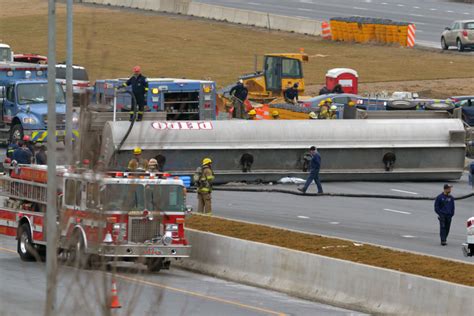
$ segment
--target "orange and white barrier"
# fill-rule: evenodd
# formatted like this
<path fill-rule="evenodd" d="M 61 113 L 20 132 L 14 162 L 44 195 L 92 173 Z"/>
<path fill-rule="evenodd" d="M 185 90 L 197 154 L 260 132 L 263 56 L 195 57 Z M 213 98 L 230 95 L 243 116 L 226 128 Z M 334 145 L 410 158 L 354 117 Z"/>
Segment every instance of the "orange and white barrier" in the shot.
<path fill-rule="evenodd" d="M 329 41 L 332 37 L 330 25 L 328 22 L 324 21 L 321 24 L 321 35 L 323 39 L 328 39 Z"/>
<path fill-rule="evenodd" d="M 414 47 L 415 45 L 415 36 L 416 28 L 415 24 L 411 24 L 409 25 L 408 26 L 407 44 L 407 47 Z"/>

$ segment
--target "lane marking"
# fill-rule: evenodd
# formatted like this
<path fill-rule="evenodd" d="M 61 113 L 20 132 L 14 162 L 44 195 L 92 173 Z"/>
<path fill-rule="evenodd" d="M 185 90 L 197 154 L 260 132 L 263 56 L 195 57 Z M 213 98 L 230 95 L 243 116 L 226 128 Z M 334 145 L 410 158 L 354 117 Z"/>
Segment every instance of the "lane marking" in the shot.
<path fill-rule="evenodd" d="M 366 8 L 358 7 L 353 7 L 353 9 L 358 10 L 363 10 L 367 11 L 367 9 Z"/>
<path fill-rule="evenodd" d="M 401 190 L 397 189 L 391 189 L 391 191 L 399 192 L 401 193 L 405 193 L 409 194 L 418 195 L 418 193 L 410 191 Z"/>
<path fill-rule="evenodd" d="M 256 6 L 260 6 L 262 4 L 258 3 L 252 2 L 247 2 L 247 4 Z"/>
<path fill-rule="evenodd" d="M 329 224 L 335 225 L 340 224 L 340 222 L 329 222 Z"/>
<path fill-rule="evenodd" d="M 2 251 L 12 253 L 17 254 L 17 251 L 12 250 L 7 248 L 0 247 L 0 251 Z"/>
<path fill-rule="evenodd" d="M 415 9 L 420 9 L 420 7 L 416 6 L 412 7 Z"/>
<path fill-rule="evenodd" d="M 449 10 L 445 11 L 448 13 L 453 13 L 455 11 Z"/>
<path fill-rule="evenodd" d="M 403 235 L 400 237 L 407 238 L 416 238 L 416 236 L 408 235 Z"/>
<path fill-rule="evenodd" d="M 169 286 L 164 284 L 153 282 L 147 281 L 142 279 L 130 277 L 118 274 L 117 273 L 116 277 L 123 280 L 133 282 L 150 286 L 164 289 L 189 295 L 206 299 L 218 302 L 236 306 L 250 310 L 256 311 L 269 314 L 274 315 L 282 316 L 287 314 L 279 312 L 254 306 L 248 305 L 234 301 L 207 295 L 192 291 L 177 288 Z"/>
<path fill-rule="evenodd" d="M 469 12 L 465 12 L 462 14 L 466 15 L 470 15 L 470 13 Z"/>
<path fill-rule="evenodd" d="M 437 9 L 435 8 L 431 8 L 428 10 L 433 11 L 437 11 Z"/>
<path fill-rule="evenodd" d="M 381 5 L 387 5 L 389 3 L 383 2 L 382 1 Z"/>
<path fill-rule="evenodd" d="M 404 7 L 404 5 L 402 4 L 397 4 L 398 7 Z"/>
<path fill-rule="evenodd" d="M 384 211 L 392 212 L 394 213 L 398 213 L 402 214 L 411 215 L 411 213 L 409 212 L 396 210 L 385 208 Z"/>
<path fill-rule="evenodd" d="M 424 15 L 420 14 L 408 14 L 411 16 L 420 17 L 424 17 Z M 418 30 L 417 31 L 418 33 Z"/>
<path fill-rule="evenodd" d="M 309 4 L 313 4 L 313 1 L 309 0 L 299 0 L 299 2 Z"/>
<path fill-rule="evenodd" d="M 147 281 L 141 279 L 129 277 L 123 275 L 117 274 L 116 277 L 122 279 L 126 281 L 147 285 L 160 288 L 193 296 L 202 298 L 213 301 L 236 306 L 250 310 L 256 311 L 273 315 L 284 316 L 287 314 L 275 311 L 245 304 L 217 297 L 207 295 L 192 291 L 177 288 L 158 283 Z M 17 252 L 11 249 L 0 247 L 0 251 L 17 254 Z M 112 273 L 107 273 L 110 275 Z"/>
<path fill-rule="evenodd" d="M 298 10 L 303 11 L 310 12 L 314 12 L 314 10 L 312 9 L 302 8 L 298 8 Z"/>
<path fill-rule="evenodd" d="M 305 216 L 297 216 L 298 218 L 305 219 L 309 219 L 309 217 Z"/>

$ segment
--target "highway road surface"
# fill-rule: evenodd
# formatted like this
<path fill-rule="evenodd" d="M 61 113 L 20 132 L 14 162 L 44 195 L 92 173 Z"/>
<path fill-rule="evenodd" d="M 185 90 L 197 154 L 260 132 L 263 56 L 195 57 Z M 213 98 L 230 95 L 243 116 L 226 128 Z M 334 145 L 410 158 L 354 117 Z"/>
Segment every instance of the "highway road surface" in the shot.
<path fill-rule="evenodd" d="M 440 36 L 445 27 L 450 26 L 454 20 L 474 19 L 474 4 L 450 2 L 446 0 L 425 0 L 421 1 L 401 0 L 279 0 L 194 0 L 194 1 L 242 9 L 266 12 L 283 15 L 310 18 L 320 20 L 327 20 L 332 17 L 355 16 L 362 16 L 384 18 L 399 21 L 416 23 L 416 40 L 418 45 L 434 47 L 440 47 Z"/>
<path fill-rule="evenodd" d="M 332 236 L 385 246 L 474 263 L 474 259 L 462 257 L 461 244 L 466 241 L 466 220 L 474 215 L 474 197 L 463 200 L 456 201 L 456 212 L 448 239 L 448 246 L 444 247 L 440 246 L 438 221 L 433 209 L 434 201 L 426 201 L 333 197 L 301 196 L 276 193 L 254 193 L 213 191 L 213 215 L 286 228 L 305 232 Z M 333 182 L 322 184 L 326 193 L 367 193 L 409 196 L 435 196 L 442 191 L 443 183 L 437 182 L 404 183 L 400 182 Z M 466 177 L 454 183 L 453 196 L 474 192 L 468 184 Z M 197 206 L 195 194 L 190 194 L 188 200 L 193 206 Z M 287 188 L 296 191 L 296 185 L 276 185 L 272 187 Z M 316 192 L 314 183 L 308 192 Z"/>
<path fill-rule="evenodd" d="M 348 315 L 363 315 L 356 312 L 290 297 L 284 294 L 243 285 L 189 272 L 175 268 L 152 274 L 135 269 L 120 269 L 116 278 L 119 298 L 122 308 L 112 315 L 219 315 L 234 316 L 247 315 Z M 43 315 L 45 295 L 45 263 L 22 262 L 16 253 L 16 244 L 13 238 L 0 235 L 0 315 Z M 104 272 L 79 270 L 60 265 L 58 296 L 58 315 L 101 315 L 101 304 L 104 304 L 104 284 L 110 285 L 110 274 Z"/>

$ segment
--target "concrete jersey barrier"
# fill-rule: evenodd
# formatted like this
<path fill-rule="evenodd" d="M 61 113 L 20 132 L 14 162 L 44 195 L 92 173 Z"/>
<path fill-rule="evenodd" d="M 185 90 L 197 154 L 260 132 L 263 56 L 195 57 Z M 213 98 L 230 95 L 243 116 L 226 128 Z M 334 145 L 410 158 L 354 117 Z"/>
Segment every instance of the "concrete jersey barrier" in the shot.
<path fill-rule="evenodd" d="M 470 315 L 474 309 L 474 288 L 400 272 L 341 260 L 264 244 L 188 229 L 186 233 L 193 247 L 191 257 L 179 264 L 189 269 L 243 283 L 263 287 L 301 297 L 348 308 L 375 313 L 394 315 Z"/>
<path fill-rule="evenodd" d="M 83 0 L 82 3 L 91 3 L 101 5 L 106 5 L 139 9 L 188 15 L 198 17 L 220 21 L 253 26 L 316 36 L 321 34 L 321 21 L 303 18 L 299 18 L 273 14 L 262 12 L 240 9 L 195 2 L 188 0 Z"/>

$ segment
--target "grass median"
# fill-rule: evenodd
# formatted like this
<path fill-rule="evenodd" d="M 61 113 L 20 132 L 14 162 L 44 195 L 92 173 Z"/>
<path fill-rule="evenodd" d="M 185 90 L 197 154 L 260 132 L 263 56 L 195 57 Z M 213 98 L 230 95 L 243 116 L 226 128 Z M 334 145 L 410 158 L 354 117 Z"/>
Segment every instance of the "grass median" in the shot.
<path fill-rule="evenodd" d="M 389 46 L 342 43 L 321 40 L 314 37 L 234 25 L 182 16 L 156 14 L 144 11 L 115 9 L 110 7 L 94 7 L 76 4 L 75 8 L 74 25 L 74 63 L 86 66 L 92 79 L 121 77 L 130 75 L 132 66 L 139 64 L 147 77 L 179 77 L 216 80 L 220 87 L 234 82 L 238 76 L 254 71 L 254 55 L 259 56 L 259 68 L 263 67 L 261 55 L 265 53 L 286 52 L 297 52 L 302 46 L 310 56 L 310 62 L 304 65 L 304 72 L 308 85 L 323 83 L 325 74 L 328 69 L 339 67 L 355 68 L 359 73 L 361 82 L 370 82 L 473 77 L 474 67 L 471 56 L 467 56 Z M 17 0 L 14 7 L 6 0 L 0 0 L 1 11 L 0 16 L 0 38 L 11 45 L 16 52 L 47 54 L 47 20 L 46 1 L 36 0 Z M 65 4 L 58 4 L 57 17 L 58 61 L 65 61 Z"/>
<path fill-rule="evenodd" d="M 286 248 L 364 264 L 418 275 L 474 287 L 474 265 L 447 260 L 369 245 L 356 243 L 352 241 L 318 236 L 318 235 L 302 233 L 260 225 L 206 216 L 194 215 L 187 220 L 186 225 L 189 228 L 236 238 L 273 245 Z"/>

